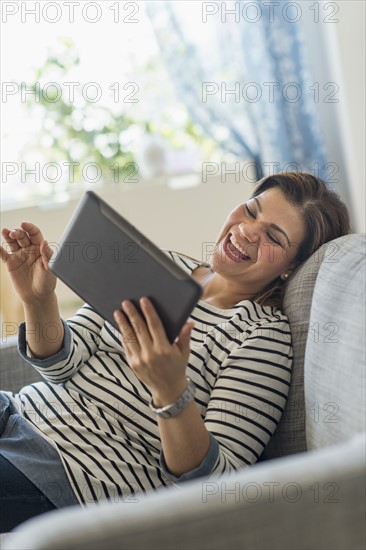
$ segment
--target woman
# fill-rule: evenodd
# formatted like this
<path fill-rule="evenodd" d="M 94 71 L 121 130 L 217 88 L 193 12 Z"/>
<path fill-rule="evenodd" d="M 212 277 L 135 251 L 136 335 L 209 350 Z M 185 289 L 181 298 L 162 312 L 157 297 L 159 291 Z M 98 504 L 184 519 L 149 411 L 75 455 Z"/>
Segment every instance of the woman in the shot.
<path fill-rule="evenodd" d="M 51 251 L 37 226 L 24 221 L 18 229 L 1 231 L 11 250 L 0 249 L 15 288 L 23 302 L 25 319 L 19 330 L 19 350 L 22 356 L 41 373 L 45 381 L 25 387 L 17 394 L 1 392 L 4 412 L 0 452 L 4 475 L 9 486 L 3 520 L 8 528 L 48 509 L 79 503 L 84 506 L 106 498 L 115 501 L 136 502 L 140 493 L 198 477 L 222 474 L 255 463 L 275 430 L 283 412 L 289 389 L 292 361 L 291 336 L 287 317 L 281 312 L 283 292 L 293 271 L 323 243 L 350 232 L 349 215 L 340 198 L 319 179 L 308 174 L 286 173 L 260 180 L 250 201 L 237 207 L 228 215 L 207 264 L 172 251 L 166 253 L 204 287 L 203 295 L 173 345 L 167 339 L 161 322 L 150 301 L 141 301 L 144 319 L 128 301 L 114 314 L 120 328 L 120 334 L 86 304 L 67 322 L 60 319 L 55 291 L 56 277 L 47 269 Z M 38 501 L 30 510 L 18 494 L 21 481 Z"/>

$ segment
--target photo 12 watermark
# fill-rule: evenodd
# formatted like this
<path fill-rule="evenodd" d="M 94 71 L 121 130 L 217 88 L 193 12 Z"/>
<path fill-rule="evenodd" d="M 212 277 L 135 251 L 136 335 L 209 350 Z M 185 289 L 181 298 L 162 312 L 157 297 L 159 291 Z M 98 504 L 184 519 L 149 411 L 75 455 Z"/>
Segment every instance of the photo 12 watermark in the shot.
<path fill-rule="evenodd" d="M 2 103 L 6 103 L 12 98 L 18 98 L 21 103 L 28 103 L 30 100 L 35 103 L 54 104 L 62 101 L 69 105 L 71 105 L 75 103 L 79 105 L 81 101 L 88 103 L 94 104 L 104 100 L 106 96 L 111 99 L 114 103 L 138 103 L 140 87 L 138 83 L 132 81 L 123 83 L 119 82 L 113 82 L 107 87 L 97 82 L 87 82 L 83 83 L 76 81 L 67 81 L 60 83 L 52 81 L 44 83 L 36 82 L 29 85 L 25 82 L 18 83 L 12 82 L 2 82 Z"/>
<path fill-rule="evenodd" d="M 24 24 L 29 23 L 45 23 L 54 24 L 59 22 L 73 24 L 77 24 L 82 21 L 86 23 L 94 25 L 104 20 L 112 21 L 117 24 L 135 24 L 140 22 L 139 16 L 141 7 L 138 2 L 123 1 L 107 2 L 109 1 L 90 2 L 82 1 L 57 1 L 52 2 L 42 1 L 35 2 L 27 1 L 5 1 L 1 2 L 1 17 L 2 23 L 6 24 L 10 21 L 16 21 Z"/>
<path fill-rule="evenodd" d="M 208 103 L 213 96 L 222 103 L 230 102 L 240 103 L 244 102 L 249 103 L 267 102 L 271 104 L 282 100 L 289 103 L 298 103 L 305 96 L 315 103 L 340 103 L 337 95 L 340 89 L 339 85 L 335 82 L 327 82 L 323 83 L 315 82 L 305 87 L 295 81 L 283 83 L 276 81 L 269 81 L 261 83 L 253 81 L 244 83 L 242 82 L 225 82 L 206 81 L 202 82 L 201 93 L 201 99 L 203 103 Z"/>
<path fill-rule="evenodd" d="M 330 1 L 328 2 L 318 2 L 305 1 L 300 2 L 292 1 L 287 2 L 279 1 L 265 1 L 261 2 L 253 1 L 240 2 L 236 1 L 217 1 L 213 2 L 202 2 L 201 19 L 203 23 L 208 23 L 212 21 L 218 21 L 222 23 L 255 23 L 262 22 L 271 24 L 280 19 L 287 23 L 294 24 L 299 22 L 306 14 L 315 23 L 325 23 L 332 24 L 339 23 L 338 15 L 340 10 L 339 2 Z"/>
<path fill-rule="evenodd" d="M 64 184 L 73 184 L 77 181 L 76 172 L 80 175 L 77 178 L 89 184 L 94 184 L 105 181 L 117 183 L 135 184 L 140 182 L 138 177 L 139 167 L 137 163 L 133 162 L 127 162 L 123 164 L 117 161 L 110 165 L 107 169 L 96 162 L 88 162 L 84 164 L 74 161 L 50 162 L 42 164 L 39 162 L 32 163 L 22 162 L 5 162 L 1 163 L 2 181 L 5 184 L 15 181 L 25 184 L 32 184 L 44 182 L 52 184 L 56 184 L 60 182 Z"/>
<path fill-rule="evenodd" d="M 339 503 L 339 485 L 333 481 L 326 482 L 321 484 L 317 482 L 309 486 L 305 486 L 295 481 L 289 481 L 285 483 L 277 481 L 271 481 L 259 483 L 255 482 L 234 482 L 224 481 L 220 482 L 208 481 L 202 483 L 202 502 L 206 503 L 213 499 L 222 503 L 233 502 L 237 503 L 244 502 L 252 503 L 265 502 L 275 503 L 281 500 L 290 504 L 295 504 L 304 499 L 309 499 L 314 503 L 325 503 L 334 504 Z"/>
<path fill-rule="evenodd" d="M 221 183 L 228 183 L 232 182 L 239 183 L 243 181 L 247 183 L 255 183 L 259 180 L 256 174 L 256 163 L 251 160 L 244 162 L 219 162 L 206 161 L 201 164 L 201 179 L 202 183 L 209 183 L 214 176 L 216 182 L 219 175 Z M 340 182 L 336 177 L 339 172 L 339 164 L 335 162 L 328 162 L 321 164 L 317 161 L 312 161 L 306 168 L 306 172 L 318 177 L 322 176 L 327 182 L 332 184 Z M 277 173 L 295 172 L 300 173 L 304 171 L 303 165 L 298 162 L 293 161 L 282 164 L 277 161 L 264 160 L 261 166 L 263 173 L 263 177 L 273 176 Z"/>
<path fill-rule="evenodd" d="M 249 263 L 255 263 L 263 257 L 267 262 L 272 263 L 279 260 L 275 258 L 275 253 L 279 245 L 266 241 L 259 245 L 256 243 L 249 243 L 245 246 L 245 250 L 244 254 L 247 256 L 246 261 Z M 223 263 L 232 261 L 227 255 L 225 248 L 222 244 L 211 241 L 202 242 L 201 253 L 202 261 L 208 264 L 213 254 L 218 255 L 219 261 Z M 298 244 L 289 242 L 289 245 L 281 247 L 281 257 L 287 260 L 294 260 L 298 254 L 299 248 Z M 237 254 L 237 261 L 240 261 L 239 251 Z M 226 241 L 230 240 L 229 235 Z"/>
<path fill-rule="evenodd" d="M 92 480 L 88 480 L 88 483 L 82 484 L 73 479 L 72 484 L 61 484 L 54 481 L 41 483 L 40 479 L 42 493 L 52 502 L 60 502 L 70 501 L 70 498 L 74 498 L 75 493 L 78 494 L 82 501 L 91 504 L 105 498 L 105 494 L 100 484 Z M 109 500 L 115 503 L 130 503 L 135 504 L 139 502 L 137 495 L 140 491 L 139 485 L 134 482 L 130 482 L 127 486 L 126 482 L 119 484 L 116 481 L 113 485 L 108 487 Z M 20 502 L 29 505 L 34 500 L 35 504 L 39 499 L 39 495 L 35 495 L 34 491 L 28 483 L 25 487 L 22 482 L 6 481 L 2 485 L 2 490 L 3 498 L 13 499 L 15 493 Z"/>

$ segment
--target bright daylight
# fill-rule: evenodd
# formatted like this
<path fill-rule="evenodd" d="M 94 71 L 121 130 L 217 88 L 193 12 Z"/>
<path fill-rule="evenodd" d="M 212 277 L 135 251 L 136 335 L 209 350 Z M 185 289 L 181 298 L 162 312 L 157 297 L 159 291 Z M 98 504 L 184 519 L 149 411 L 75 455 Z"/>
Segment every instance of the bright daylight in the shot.
<path fill-rule="evenodd" d="M 223 0 L 74 0 L 3 0 L 0 4 L 1 46 L 1 96 L 0 487 L 0 546 L 6 550 L 211 550 L 359 550 L 365 547 L 366 380 L 365 375 L 366 237 L 365 194 L 365 2 L 357 0 Z"/>

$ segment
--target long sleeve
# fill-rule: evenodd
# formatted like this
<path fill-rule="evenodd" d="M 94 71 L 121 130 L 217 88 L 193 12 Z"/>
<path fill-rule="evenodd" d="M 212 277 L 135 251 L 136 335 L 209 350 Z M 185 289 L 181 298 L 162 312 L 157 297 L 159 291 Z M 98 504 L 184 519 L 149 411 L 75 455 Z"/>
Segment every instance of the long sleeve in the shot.
<path fill-rule="evenodd" d="M 219 455 L 211 473 L 221 474 L 256 462 L 274 432 L 281 417 L 286 403 L 290 384 L 292 360 L 291 336 L 287 322 L 279 322 L 257 327 L 247 336 L 242 344 L 227 357 L 220 367 L 218 376 L 208 404 L 205 420 L 206 429 L 216 438 L 219 445 Z"/>
<path fill-rule="evenodd" d="M 90 306 L 84 304 L 73 317 L 63 322 L 65 333 L 62 348 L 53 356 L 42 359 L 33 358 L 27 346 L 26 337 L 26 328 L 25 323 L 21 324 L 19 329 L 18 344 L 18 349 L 23 359 L 30 363 L 48 382 L 55 383 L 63 383 L 75 374 L 81 365 L 91 357 L 97 350 L 100 342 L 101 332 L 104 322 L 103 318 L 96 313 Z"/>

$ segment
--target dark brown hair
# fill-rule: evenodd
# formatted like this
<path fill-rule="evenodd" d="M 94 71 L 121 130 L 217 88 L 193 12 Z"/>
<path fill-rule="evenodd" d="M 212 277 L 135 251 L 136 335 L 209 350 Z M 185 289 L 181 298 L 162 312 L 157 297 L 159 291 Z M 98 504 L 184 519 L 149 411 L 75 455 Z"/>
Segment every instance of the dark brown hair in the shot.
<path fill-rule="evenodd" d="M 323 180 L 308 173 L 292 172 L 285 172 L 266 177 L 258 182 L 253 193 L 252 198 L 271 188 L 279 188 L 283 193 L 287 201 L 299 208 L 305 227 L 305 238 L 298 250 L 294 260 L 296 268 L 316 251 L 323 244 L 344 235 L 351 233 L 350 216 L 347 208 L 336 192 L 328 188 Z M 278 277 L 256 295 L 253 300 L 264 306 L 271 305 L 282 307 L 285 288 L 287 282 Z"/>

